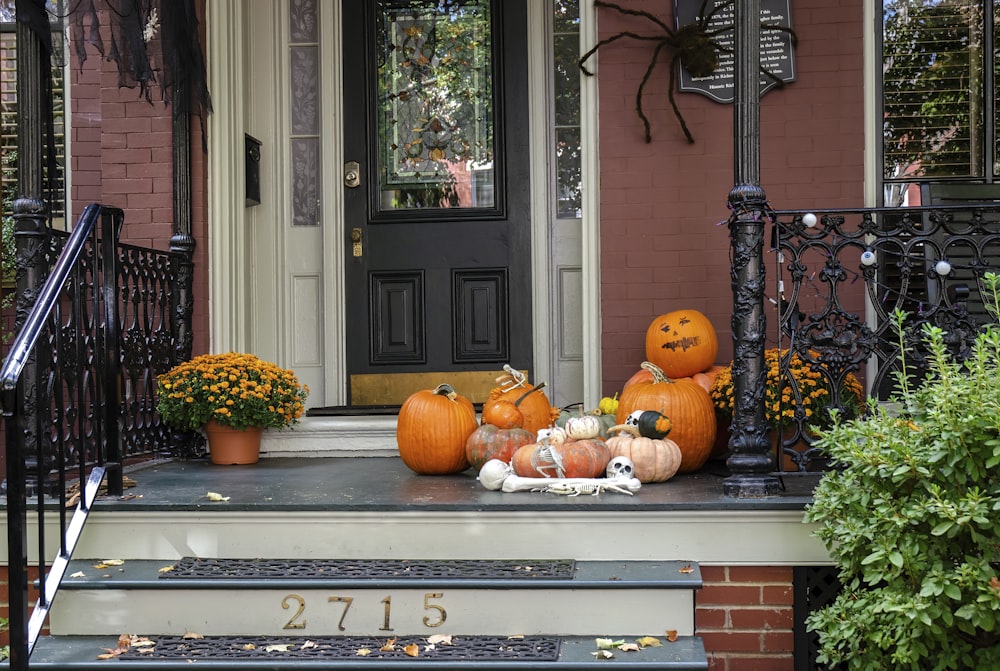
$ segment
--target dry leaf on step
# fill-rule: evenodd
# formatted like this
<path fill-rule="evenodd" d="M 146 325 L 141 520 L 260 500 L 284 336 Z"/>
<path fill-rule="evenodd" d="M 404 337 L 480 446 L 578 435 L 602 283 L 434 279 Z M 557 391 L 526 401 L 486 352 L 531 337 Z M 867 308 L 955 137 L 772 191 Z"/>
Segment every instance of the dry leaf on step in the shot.
<path fill-rule="evenodd" d="M 218 493 L 209 491 L 206 495 L 209 501 L 216 502 L 225 502 L 230 500 L 230 497 L 226 496 L 225 497 Z"/>
<path fill-rule="evenodd" d="M 428 637 L 427 642 L 432 645 L 440 644 L 447 645 L 452 645 L 452 636 L 450 635 L 435 634 Z"/>
<path fill-rule="evenodd" d="M 657 638 L 650 636 L 646 636 L 638 639 L 637 638 L 637 642 L 640 647 L 658 647 L 662 646 L 661 641 Z"/>
<path fill-rule="evenodd" d="M 665 633 L 666 637 L 669 642 L 675 642 L 678 638 L 678 632 L 675 630 L 667 630 Z"/>
<path fill-rule="evenodd" d="M 590 653 L 598 659 L 613 659 L 614 657 L 613 653 L 608 650 L 602 650 L 595 651 Z"/>
<path fill-rule="evenodd" d="M 290 648 L 291 648 L 295 645 L 291 643 L 287 643 L 283 644 L 275 644 L 269 645 L 264 648 L 264 651 L 269 653 L 272 652 L 288 652 Z"/>
<path fill-rule="evenodd" d="M 356 655 L 359 656 L 365 657 L 370 655 L 371 654 L 371 650 L 367 648 L 361 648 L 357 650 Z"/>
<path fill-rule="evenodd" d="M 182 637 L 182 639 L 187 640 L 197 640 L 204 639 L 204 635 L 194 632 L 187 631 Z"/>
<path fill-rule="evenodd" d="M 411 657 L 419 657 L 419 646 L 414 643 L 408 645 L 403 648 L 405 654 Z"/>

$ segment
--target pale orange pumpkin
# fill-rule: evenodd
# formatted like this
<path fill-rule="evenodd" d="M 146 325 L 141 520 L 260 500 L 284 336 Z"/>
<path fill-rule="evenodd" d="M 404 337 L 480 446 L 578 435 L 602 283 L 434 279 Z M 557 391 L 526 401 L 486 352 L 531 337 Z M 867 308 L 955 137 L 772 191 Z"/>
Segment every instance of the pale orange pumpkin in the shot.
<path fill-rule="evenodd" d="M 418 474 L 448 474 L 462 472 L 470 467 L 466 454 L 466 442 L 478 425 L 475 409 L 467 397 L 459 396 L 449 384 L 443 384 L 432 390 L 424 390 L 416 392 L 407 398 L 400 409 L 397 421 L 397 443 L 400 456 L 406 466 Z"/>
<path fill-rule="evenodd" d="M 660 315 L 653 320 L 647 330 L 645 341 L 646 359 L 658 367 L 669 377 L 673 379 L 690 376 L 706 370 L 715 363 L 718 352 L 718 340 L 716 332 L 710 320 L 702 313 L 693 309 L 681 309 Z"/>
<path fill-rule="evenodd" d="M 701 468 L 711 455 L 715 440 L 717 428 L 714 406 L 708 392 L 694 382 L 682 380 L 678 381 L 670 380 L 657 366 L 645 361 L 642 366 L 651 372 L 652 380 L 648 382 L 636 382 L 622 392 L 616 419 L 616 424 L 624 424 L 627 417 L 635 410 L 656 410 L 670 418 L 672 425 L 669 437 L 680 449 L 683 457 L 679 472 L 684 473 L 695 471 Z"/>
<path fill-rule="evenodd" d="M 674 476 L 679 470 L 683 457 L 680 449 L 675 442 L 667 438 L 657 439 L 642 436 L 635 427 L 628 425 L 616 425 L 609 430 L 613 435 L 606 441 L 611 453 L 611 459 L 620 456 L 629 458 L 634 464 L 636 478 L 643 483 L 665 482 Z"/>

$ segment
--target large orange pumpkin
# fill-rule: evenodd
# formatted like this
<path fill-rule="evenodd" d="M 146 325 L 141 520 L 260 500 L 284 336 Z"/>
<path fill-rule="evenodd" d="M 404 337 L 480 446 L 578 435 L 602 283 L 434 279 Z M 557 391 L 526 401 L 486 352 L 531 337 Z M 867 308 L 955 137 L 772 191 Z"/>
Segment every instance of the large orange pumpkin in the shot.
<path fill-rule="evenodd" d="M 470 435 L 466 443 L 466 456 L 472 467 L 478 470 L 490 459 L 498 459 L 509 463 L 515 451 L 522 446 L 535 442 L 535 434 L 520 427 L 502 428 L 488 423 L 480 426 Z"/>
<path fill-rule="evenodd" d="M 511 465 L 515 474 L 524 477 L 557 478 L 591 478 L 603 476 L 611 457 L 609 449 L 604 441 L 599 439 L 585 439 L 566 442 L 554 445 L 548 445 L 532 443 L 518 448 L 511 459 Z M 552 450 L 562 469 L 541 451 L 545 449 Z"/>
<path fill-rule="evenodd" d="M 649 362 L 644 362 L 642 366 L 651 372 L 653 380 L 646 382 L 636 382 L 622 393 L 615 422 L 621 425 L 634 410 L 656 410 L 670 418 L 672 425 L 669 438 L 677 444 L 683 454 L 679 472 L 684 473 L 695 471 L 701 468 L 710 456 L 714 445 L 717 427 L 714 406 L 708 393 L 696 383 L 683 380 L 671 380 L 658 368 Z"/>
<path fill-rule="evenodd" d="M 638 430 L 631 426 L 620 425 L 611 428 L 614 435 L 606 441 L 613 457 L 623 456 L 629 458 L 634 464 L 636 478 L 642 483 L 666 482 L 676 474 L 681 464 L 683 457 L 678 445 L 668 438 L 656 439 L 640 435 Z"/>
<path fill-rule="evenodd" d="M 462 472 L 470 467 L 466 454 L 466 442 L 478 425 L 475 410 L 471 402 L 465 397 L 458 395 L 450 385 L 443 384 L 432 390 L 424 390 L 416 392 L 406 399 L 400 409 L 397 422 L 397 441 L 400 457 L 409 468 L 419 474 L 448 474 Z"/>
<path fill-rule="evenodd" d="M 718 341 L 716 332 L 710 320 L 702 313 L 693 309 L 682 309 L 662 314 L 653 320 L 647 330 L 645 341 L 646 360 L 653 363 L 672 379 L 687 377 L 706 370 L 714 364 L 718 353 Z"/>

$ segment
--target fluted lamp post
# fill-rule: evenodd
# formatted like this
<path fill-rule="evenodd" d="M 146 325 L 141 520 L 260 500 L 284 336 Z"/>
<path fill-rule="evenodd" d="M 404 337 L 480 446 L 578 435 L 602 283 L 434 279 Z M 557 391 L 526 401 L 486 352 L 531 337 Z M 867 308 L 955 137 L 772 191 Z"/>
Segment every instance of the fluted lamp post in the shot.
<path fill-rule="evenodd" d="M 735 6 L 734 166 L 735 182 L 728 199 L 731 214 L 728 221 L 731 240 L 732 259 L 731 278 L 733 297 L 732 329 L 734 348 L 732 371 L 734 404 L 727 466 L 732 474 L 722 482 L 725 497 L 760 498 L 778 495 L 780 489 L 765 416 L 764 398 L 767 372 L 764 360 L 766 321 L 764 306 L 765 269 L 763 259 L 767 207 L 766 195 L 760 184 L 760 0 L 737 0 Z"/>

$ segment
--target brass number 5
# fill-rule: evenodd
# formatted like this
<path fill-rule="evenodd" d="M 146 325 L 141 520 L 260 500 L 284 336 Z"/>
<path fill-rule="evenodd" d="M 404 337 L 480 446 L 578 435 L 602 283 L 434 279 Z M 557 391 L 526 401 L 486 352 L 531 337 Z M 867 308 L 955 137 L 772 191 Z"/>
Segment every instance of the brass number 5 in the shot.
<path fill-rule="evenodd" d="M 428 627 L 437 627 L 442 625 L 446 620 L 447 614 L 445 608 L 438 604 L 434 604 L 430 603 L 430 599 L 439 599 L 443 597 L 443 593 L 425 593 L 424 598 L 424 609 L 427 611 L 436 611 L 439 617 L 433 621 L 430 615 L 423 616 L 423 624 Z"/>
<path fill-rule="evenodd" d="M 304 598 L 296 594 L 289 594 L 284 597 L 281 603 L 282 608 L 286 610 L 290 608 L 289 599 L 298 603 L 298 608 L 290 620 L 284 625 L 283 629 L 305 629 L 306 625 L 306 621 L 297 622 L 296 620 L 301 616 L 305 608 L 305 603 Z"/>

